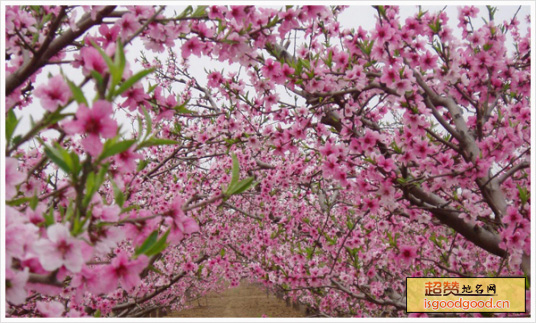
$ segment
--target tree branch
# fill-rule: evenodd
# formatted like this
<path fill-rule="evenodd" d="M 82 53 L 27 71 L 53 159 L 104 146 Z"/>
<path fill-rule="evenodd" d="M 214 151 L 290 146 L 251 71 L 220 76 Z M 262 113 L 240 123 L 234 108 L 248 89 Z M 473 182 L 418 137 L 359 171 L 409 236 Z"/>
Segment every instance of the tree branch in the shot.
<path fill-rule="evenodd" d="M 85 14 L 77 23 L 77 30 L 73 31 L 71 28 L 58 37 L 48 43 L 48 37 L 53 37 L 52 33 L 49 34 L 35 56 L 29 61 L 24 64 L 16 71 L 6 77 L 6 96 L 8 96 L 17 88 L 26 81 L 29 77 L 46 64 L 49 59 L 54 56 L 60 51 L 71 44 L 76 39 L 83 34 L 93 26 L 101 23 L 104 17 L 113 11 L 116 6 L 106 6 L 104 9 L 98 12 L 95 20 L 92 20 L 89 13 Z"/>
<path fill-rule="evenodd" d="M 524 161 L 517 164 L 511 168 L 497 179 L 498 183 L 501 184 L 510 177 L 514 175 L 517 171 L 530 167 L 530 163 L 526 161 Z"/>

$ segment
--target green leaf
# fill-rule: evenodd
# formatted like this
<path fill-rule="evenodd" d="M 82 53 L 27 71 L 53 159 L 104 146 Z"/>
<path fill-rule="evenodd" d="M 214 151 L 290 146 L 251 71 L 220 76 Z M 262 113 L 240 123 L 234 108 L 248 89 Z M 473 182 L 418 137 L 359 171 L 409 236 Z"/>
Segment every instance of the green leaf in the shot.
<path fill-rule="evenodd" d="M 178 106 L 175 106 L 174 109 L 175 110 L 179 113 L 186 114 L 192 114 L 196 112 L 191 110 L 190 110 L 186 108 L 186 104 L 189 102 L 186 102 Z"/>
<path fill-rule="evenodd" d="M 229 190 L 227 191 L 228 195 L 231 195 L 240 194 L 244 192 L 250 188 L 251 187 L 254 180 L 254 177 L 249 177 L 245 179 L 236 184 L 236 185 Z"/>
<path fill-rule="evenodd" d="M 178 142 L 170 139 L 158 138 L 151 137 L 143 142 L 139 145 L 138 145 L 136 150 L 142 149 L 143 148 L 152 146 L 169 145 L 175 145 L 180 143 Z"/>
<path fill-rule="evenodd" d="M 122 42 L 120 38 L 117 39 L 115 58 L 114 56 L 114 62 L 116 66 L 117 66 L 120 73 L 121 78 L 118 80 L 120 81 L 122 77 L 126 63 L 126 61 L 124 49 Z"/>
<path fill-rule="evenodd" d="M 31 209 L 35 211 L 36 208 L 39 202 L 39 200 L 37 194 L 33 194 L 35 195 L 31 198 L 30 203 L 29 205 Z"/>
<path fill-rule="evenodd" d="M 70 200 L 66 210 L 65 213 L 64 217 L 62 221 L 64 223 L 68 222 L 71 219 L 75 212 L 73 200 Z"/>
<path fill-rule="evenodd" d="M 279 20 L 276 15 L 276 17 L 272 18 L 268 23 L 266 26 L 268 29 L 274 27 L 279 21 Z"/>
<path fill-rule="evenodd" d="M 154 244 L 144 253 L 148 256 L 151 256 L 156 255 L 163 251 L 168 245 L 166 242 L 168 236 L 170 232 L 169 228 L 164 235 Z"/>
<path fill-rule="evenodd" d="M 106 63 L 112 77 L 112 80 L 117 79 L 117 73 L 119 72 L 117 67 L 109 56 L 105 53 L 103 49 L 98 46 L 97 44 L 92 41 L 91 42 L 92 46 L 97 49 L 103 58 L 105 62 Z M 121 75 L 120 74 L 119 77 L 119 81 L 121 77 Z"/>
<path fill-rule="evenodd" d="M 84 95 L 80 87 L 79 87 L 67 78 L 65 76 L 65 79 L 73 95 L 73 97 L 78 104 L 85 104 L 87 107 L 88 105 L 88 104 L 87 100 Z"/>
<path fill-rule="evenodd" d="M 145 137 L 145 139 L 148 135 L 152 134 L 152 121 L 151 117 L 148 112 L 144 105 L 142 105 L 142 107 L 145 118 L 147 125 L 147 131 Z M 141 129 L 140 130 L 141 132 Z"/>
<path fill-rule="evenodd" d="M 193 12 L 192 17 L 197 17 L 195 18 L 201 17 L 205 15 L 206 15 L 206 8 L 209 6 L 198 6 L 194 13 Z"/>
<path fill-rule="evenodd" d="M 140 208 L 140 206 L 135 204 L 132 204 L 124 208 L 122 208 L 120 214 L 123 214 L 131 211 L 132 210 L 139 210 Z"/>
<path fill-rule="evenodd" d="M 71 173 L 71 170 L 68 164 L 64 159 L 64 155 L 59 151 L 55 148 L 48 146 L 45 145 L 44 151 L 48 158 L 64 171 L 69 174 Z"/>
<path fill-rule="evenodd" d="M 14 200 L 6 201 L 6 204 L 10 206 L 19 206 L 32 200 L 28 197 L 22 197 Z"/>
<path fill-rule="evenodd" d="M 140 160 L 138 164 L 137 169 L 138 172 L 144 169 L 148 164 L 147 160 L 143 159 L 144 160 Z"/>
<path fill-rule="evenodd" d="M 105 144 L 102 153 L 98 159 L 100 161 L 112 156 L 119 154 L 129 149 L 136 141 L 137 140 L 127 140 L 119 142 L 108 145 L 109 147 Z"/>
<path fill-rule="evenodd" d="M 90 73 L 92 76 L 97 82 L 99 86 L 102 86 L 104 83 L 104 79 L 102 75 L 98 72 L 94 70 L 93 69 Z"/>
<path fill-rule="evenodd" d="M 67 150 L 62 148 L 59 144 L 55 143 L 56 148 L 57 150 L 61 155 L 62 159 L 66 162 L 68 166 L 71 171 L 71 174 L 76 174 L 77 172 L 80 168 L 79 159 L 77 155 L 73 152 L 69 153 Z"/>
<path fill-rule="evenodd" d="M 14 144 L 18 144 L 22 138 L 22 136 L 20 135 L 16 135 L 18 136 L 13 137 L 12 142 Z"/>
<path fill-rule="evenodd" d="M 20 120 L 16 118 L 16 116 L 14 112 L 14 109 L 10 109 L 8 113 L 7 114 L 5 124 L 6 122 L 6 140 L 8 144 L 11 140 L 13 134 Z"/>
<path fill-rule="evenodd" d="M 51 114 L 46 118 L 46 122 L 47 126 L 53 125 L 64 119 L 64 118 L 69 116 L 73 114 L 63 114 L 59 113 L 60 111 L 61 110 L 57 110 L 57 111 Z"/>
<path fill-rule="evenodd" d="M 389 238 L 389 243 L 392 247 L 396 247 L 396 245 L 395 238 L 394 240 L 390 232 L 387 232 L 388 240 Z"/>
<path fill-rule="evenodd" d="M 306 250 L 307 256 L 306 256 L 308 260 L 312 259 L 314 249 L 311 247 L 306 247 L 305 250 Z"/>
<path fill-rule="evenodd" d="M 139 136 L 140 140 L 142 136 L 141 135 L 143 132 L 143 122 L 141 117 L 139 115 L 137 118 L 139 134 Z M 145 138 L 147 135 L 148 134 L 145 134 Z"/>
<path fill-rule="evenodd" d="M 178 122 L 177 121 L 174 125 L 174 129 L 173 132 L 178 135 L 179 134 L 181 133 L 182 129 L 182 125 Z"/>
<path fill-rule="evenodd" d="M 189 15 L 193 12 L 193 9 L 191 5 L 189 6 L 176 18 L 180 18 L 178 19 L 184 18 Z"/>
<path fill-rule="evenodd" d="M 120 190 L 115 182 L 116 181 L 111 180 L 113 190 L 114 194 L 115 203 L 121 207 L 122 209 L 125 201 L 125 199 L 124 194 L 122 190 Z"/>
<path fill-rule="evenodd" d="M 228 187 L 228 192 L 237 184 L 239 180 L 239 176 L 240 168 L 238 159 L 236 155 L 236 154 L 233 153 L 232 156 L 232 175 L 230 183 Z M 231 195 L 233 194 L 228 194 Z"/>
<path fill-rule="evenodd" d="M 145 254 L 157 241 L 158 235 L 158 230 L 154 230 L 145 240 L 140 247 L 136 248 L 135 255 L 137 256 L 141 254 Z"/>
<path fill-rule="evenodd" d="M 80 213 L 77 212 L 76 216 L 74 220 L 73 225 L 71 232 L 72 235 L 76 237 L 77 236 L 83 232 L 84 232 L 84 227 L 88 221 L 91 217 L 89 214 L 81 221 L 80 220 Z"/>
<path fill-rule="evenodd" d="M 95 185 L 95 172 L 91 172 L 87 175 L 85 188 L 86 194 L 83 200 L 83 205 L 86 206 L 89 202 L 96 189 L 94 189 Z"/>
<path fill-rule="evenodd" d="M 517 186 L 520 198 L 522 203 L 521 204 L 523 205 L 528 202 L 528 200 L 530 196 L 530 194 L 527 188 L 526 187 L 522 187 L 518 184 Z"/>
<path fill-rule="evenodd" d="M 158 83 L 157 83 L 153 85 L 152 86 L 149 82 L 149 87 L 147 93 L 148 94 L 152 93 L 158 85 Z"/>
<path fill-rule="evenodd" d="M 148 269 L 160 275 L 165 275 L 164 273 L 157 268 L 152 265 L 149 265 Z"/>
<path fill-rule="evenodd" d="M 55 223 L 54 215 L 53 210 L 53 208 L 50 208 L 49 212 L 47 212 L 43 214 L 45 222 L 45 226 L 47 227 Z"/>
<path fill-rule="evenodd" d="M 89 172 L 86 182 L 86 194 L 84 197 L 82 205 L 86 208 L 89 204 L 93 196 L 98 190 L 104 181 L 107 172 L 109 167 L 109 163 L 105 163 L 99 170 L 97 174 L 93 172 Z"/>
<path fill-rule="evenodd" d="M 150 68 L 150 69 L 140 71 L 131 77 L 122 84 L 121 85 L 115 92 L 116 96 L 121 94 L 125 91 L 129 89 L 137 82 L 155 70 L 154 68 Z"/>
<path fill-rule="evenodd" d="M 77 153 L 75 152 L 71 152 L 69 153 L 70 159 L 70 164 L 74 176 L 77 176 L 81 169 L 81 166 L 79 157 Z"/>

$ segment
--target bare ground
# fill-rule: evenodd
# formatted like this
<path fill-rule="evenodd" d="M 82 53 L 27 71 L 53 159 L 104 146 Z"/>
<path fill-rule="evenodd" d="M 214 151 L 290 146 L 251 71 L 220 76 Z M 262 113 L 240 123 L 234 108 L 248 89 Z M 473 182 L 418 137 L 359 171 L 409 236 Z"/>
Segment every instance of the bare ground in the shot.
<path fill-rule="evenodd" d="M 211 293 L 197 301 L 192 302 L 193 308 L 187 309 L 177 312 L 173 312 L 167 317 L 261 317 L 265 315 L 269 317 L 305 317 L 305 311 L 296 309 L 288 304 L 283 300 L 279 299 L 273 294 L 268 294 L 264 288 L 246 281 L 242 281 L 238 287 L 228 289 L 221 293 Z"/>

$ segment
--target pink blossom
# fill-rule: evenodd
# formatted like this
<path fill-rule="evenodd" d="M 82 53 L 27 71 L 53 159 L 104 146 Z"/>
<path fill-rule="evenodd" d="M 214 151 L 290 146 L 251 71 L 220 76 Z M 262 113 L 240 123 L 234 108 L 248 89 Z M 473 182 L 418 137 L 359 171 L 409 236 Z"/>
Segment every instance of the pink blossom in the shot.
<path fill-rule="evenodd" d="M 394 31 L 392 27 L 388 24 L 386 23 L 381 24 L 383 25 L 377 24 L 373 32 L 372 33 L 372 38 L 376 40 L 379 44 L 382 44 L 390 39 L 394 33 Z"/>
<path fill-rule="evenodd" d="M 183 266 L 183 270 L 187 272 L 193 271 L 197 269 L 198 267 L 197 265 L 190 261 L 188 262 L 186 262 Z"/>
<path fill-rule="evenodd" d="M 37 310 L 41 313 L 43 317 L 61 317 L 65 309 L 63 304 L 57 301 L 52 301 L 48 302 L 42 301 L 37 301 L 36 306 Z"/>
<path fill-rule="evenodd" d="M 101 293 L 107 289 L 107 286 L 105 285 L 106 281 L 102 279 L 101 275 L 102 269 L 84 267 L 78 274 L 74 275 L 72 281 L 71 286 L 77 289 L 77 293 L 82 293 L 88 291 L 93 294 L 97 295 Z"/>
<path fill-rule="evenodd" d="M 95 242 L 94 250 L 96 256 L 104 256 L 109 253 L 111 249 L 116 247 L 119 242 L 125 238 L 125 234 L 124 230 L 120 227 L 103 227 L 99 233 L 99 240 Z"/>
<path fill-rule="evenodd" d="M 23 173 L 18 171 L 18 160 L 14 158 L 10 157 L 6 157 L 5 162 L 6 163 L 5 168 L 5 184 L 6 182 L 5 196 L 6 200 L 10 200 L 17 195 L 17 190 L 16 186 L 24 181 L 25 177 Z"/>
<path fill-rule="evenodd" d="M 58 223 L 52 225 L 47 228 L 47 233 L 48 239 L 42 239 L 35 242 L 34 247 L 39 256 L 39 259 L 41 264 L 45 270 L 52 271 L 61 267 L 64 266 L 70 271 L 75 273 L 80 271 L 84 262 L 82 252 L 82 241 L 72 237 L 67 227 L 63 224 Z"/>
<path fill-rule="evenodd" d="M 123 173 L 131 172 L 135 171 L 137 166 L 136 161 L 138 159 L 143 157 L 144 156 L 139 153 L 134 152 L 134 147 L 132 147 L 127 150 L 121 153 L 114 156 L 115 161 L 119 171 Z"/>
<path fill-rule="evenodd" d="M 519 213 L 519 212 L 515 207 L 509 206 L 507 209 L 507 213 L 503 220 L 504 223 L 510 225 L 514 225 L 521 221 L 523 218 Z"/>
<path fill-rule="evenodd" d="M 246 18 L 247 14 L 247 6 L 231 6 L 231 8 L 229 12 L 228 11 L 228 16 L 229 16 L 235 19 L 236 22 L 240 23 Z"/>
<path fill-rule="evenodd" d="M 35 253 L 33 247 L 33 243 L 38 237 L 39 228 L 31 223 L 28 223 L 20 213 L 10 206 L 6 206 L 6 226 L 5 230 L 6 234 L 6 255 L 9 257 L 14 257 L 23 260 L 30 258 L 35 257 Z"/>
<path fill-rule="evenodd" d="M 275 79 L 280 78 L 283 74 L 281 68 L 281 64 L 278 62 L 270 58 L 265 61 L 264 66 L 260 69 L 263 71 L 263 75 L 267 78 L 271 78 Z"/>
<path fill-rule="evenodd" d="M 131 112 L 137 109 L 142 113 L 142 108 L 144 100 L 150 98 L 145 92 L 142 85 L 138 83 L 126 91 L 121 94 L 121 97 L 125 97 L 127 99 L 119 106 L 124 107 L 128 107 Z"/>
<path fill-rule="evenodd" d="M 85 47 L 81 49 L 79 57 L 82 61 L 83 69 L 84 73 L 87 74 L 94 70 L 100 74 L 104 74 L 108 69 L 107 65 L 99 51 L 93 47 Z"/>
<path fill-rule="evenodd" d="M 224 6 L 219 6 L 213 5 L 215 6 L 210 6 L 208 10 L 208 15 L 210 19 L 215 19 L 219 18 L 220 19 L 224 19 L 228 9 Z"/>
<path fill-rule="evenodd" d="M 56 111 L 59 105 L 63 105 L 67 103 L 69 98 L 70 98 L 71 92 L 68 86 L 61 75 L 56 75 L 48 80 L 48 82 L 37 87 L 34 93 L 36 97 L 40 98 L 41 103 L 43 108 L 51 112 Z"/>
<path fill-rule="evenodd" d="M 519 230 L 512 233 L 506 237 L 506 245 L 509 250 L 520 250 L 524 247 L 525 241 L 523 236 Z"/>
<path fill-rule="evenodd" d="M 173 201 L 171 205 L 171 211 L 172 217 L 167 219 L 166 222 L 170 226 L 171 230 L 168 239 L 171 243 L 178 243 L 183 239 L 185 234 L 190 234 L 199 231 L 199 226 L 196 221 L 192 218 L 185 215 L 182 207 L 184 200 L 180 197 L 176 197 Z"/>
<path fill-rule="evenodd" d="M 118 205 L 112 205 L 108 206 L 104 205 L 99 205 L 101 206 L 94 206 L 92 215 L 96 218 L 106 222 L 115 222 L 119 220 L 119 214 L 121 210 L 120 209 Z"/>
<path fill-rule="evenodd" d="M 400 251 L 399 255 L 399 259 L 403 262 L 407 264 L 411 263 L 413 260 L 417 258 L 417 248 L 412 246 L 407 245 L 401 245 L 399 249 Z"/>
<path fill-rule="evenodd" d="M 107 24 L 102 24 L 99 28 L 99 32 L 103 37 L 98 38 L 103 41 L 104 48 L 105 47 L 111 43 L 115 43 L 117 39 L 120 29 L 120 27 L 115 25 L 111 28 L 109 28 Z"/>
<path fill-rule="evenodd" d="M 363 205 L 364 209 L 369 210 L 371 214 L 375 214 L 379 207 L 379 203 L 378 199 L 374 198 L 365 198 L 363 201 Z"/>
<path fill-rule="evenodd" d="M 87 108 L 84 104 L 81 104 L 76 114 L 76 120 L 67 122 L 63 125 L 65 132 L 72 135 L 75 134 L 84 134 L 88 135 L 82 140 L 82 145 L 87 152 L 94 157 L 99 155 L 102 150 L 102 143 L 99 138 L 100 135 L 104 138 L 111 138 L 115 136 L 117 131 L 117 122 L 110 117 L 113 111 L 111 103 L 103 100 L 99 100 L 94 103 L 92 109 Z"/>
<path fill-rule="evenodd" d="M 20 305 L 25 303 L 28 293 L 24 288 L 29 277 L 29 270 L 30 269 L 26 268 L 22 271 L 16 271 L 6 267 L 6 277 L 5 275 L 6 283 L 6 300 L 15 305 Z"/>
<path fill-rule="evenodd" d="M 133 14 L 129 13 L 128 13 L 124 15 L 116 22 L 116 26 L 119 26 L 121 29 L 121 37 L 124 42 L 127 38 L 127 37 L 135 33 L 140 26 L 140 24 L 136 19 L 136 18 Z"/>
<path fill-rule="evenodd" d="M 214 36 L 214 29 L 212 28 L 208 28 L 206 24 L 204 23 L 198 23 L 195 27 L 195 29 L 199 37 L 201 37 L 201 39 L 210 38 Z"/>
<path fill-rule="evenodd" d="M 215 88 L 219 87 L 219 85 L 223 83 L 224 80 L 222 74 L 216 71 L 214 71 L 207 76 L 208 81 L 207 84 L 209 87 L 213 87 Z"/>
<path fill-rule="evenodd" d="M 386 66 L 383 70 L 382 77 L 381 75 L 380 81 L 390 87 L 391 87 L 393 83 L 399 81 L 400 79 L 400 75 L 398 66 Z"/>
<path fill-rule="evenodd" d="M 331 143 L 330 142 L 326 142 L 326 144 L 321 148 L 319 148 L 319 151 L 322 155 L 323 156 L 327 157 L 333 154 L 335 154 L 335 156 L 337 156 L 335 147 L 331 145 Z"/>
<path fill-rule="evenodd" d="M 377 159 L 376 161 L 378 166 L 379 167 L 385 171 L 388 172 L 390 172 L 395 169 L 396 165 L 395 167 L 394 161 L 390 158 L 386 158 L 382 155 L 380 155 Z"/>
<path fill-rule="evenodd" d="M 366 150 L 372 147 L 376 144 L 378 137 L 376 133 L 372 131 L 367 129 L 365 132 L 365 134 L 361 139 L 362 149 L 365 150 Z"/>
<path fill-rule="evenodd" d="M 322 166 L 322 171 L 323 171 L 325 175 L 329 177 L 334 175 L 341 171 L 340 168 L 337 158 L 335 155 L 331 155 L 325 160 Z"/>
<path fill-rule="evenodd" d="M 185 60 L 187 58 L 192 54 L 193 54 L 197 56 L 201 56 L 201 51 L 203 47 L 203 43 L 196 37 L 192 37 L 182 45 L 182 56 Z"/>
<path fill-rule="evenodd" d="M 424 70 L 432 69 L 437 66 L 436 65 L 436 64 L 438 57 L 437 55 L 433 55 L 428 50 L 425 55 L 422 58 L 420 64 L 421 69 Z"/>
<path fill-rule="evenodd" d="M 101 274 L 101 278 L 106 282 L 107 292 L 115 289 L 119 281 L 122 288 L 129 291 L 141 282 L 139 275 L 148 264 L 148 259 L 145 255 L 141 255 L 136 259 L 130 260 L 125 251 L 121 251 L 112 260 L 110 265 L 104 267 Z"/>

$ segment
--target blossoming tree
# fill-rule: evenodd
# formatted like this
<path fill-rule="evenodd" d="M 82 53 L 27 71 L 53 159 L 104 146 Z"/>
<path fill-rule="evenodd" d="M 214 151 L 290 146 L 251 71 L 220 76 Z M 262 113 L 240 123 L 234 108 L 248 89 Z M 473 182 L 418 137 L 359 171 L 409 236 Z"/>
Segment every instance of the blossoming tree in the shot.
<path fill-rule="evenodd" d="M 254 279 L 325 316 L 405 316 L 404 280 L 412 276 L 530 276 L 530 31 L 519 30 L 518 16 L 503 22 L 494 21 L 496 9 L 489 7 L 482 27 L 473 27 L 473 20 L 484 13 L 473 7 L 458 8 L 458 17 L 419 9 L 407 19 L 400 19 L 397 7 L 377 6 L 376 24 L 369 29 L 343 29 L 337 18 L 344 7 L 303 6 L 274 9 L 250 6 L 189 7 L 180 13 L 162 7 L 70 6 L 10 6 L 6 8 L 5 194 L 5 276 L 7 316 L 142 316 L 161 308 L 183 309 L 189 298 L 236 284 L 243 278 Z M 20 129 L 21 114 L 34 103 L 47 111 L 27 129 Z M 203 56 L 230 68 L 205 70 L 206 78 L 190 72 Z M 136 63 L 125 58 L 135 41 L 147 50 Z M 83 76 L 80 82 L 62 70 L 66 64 Z M 47 81 L 37 82 L 37 76 L 50 73 Z M 457 31 L 446 21 L 457 18 Z"/>

